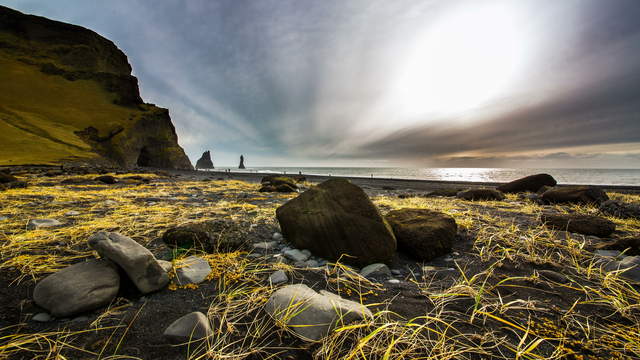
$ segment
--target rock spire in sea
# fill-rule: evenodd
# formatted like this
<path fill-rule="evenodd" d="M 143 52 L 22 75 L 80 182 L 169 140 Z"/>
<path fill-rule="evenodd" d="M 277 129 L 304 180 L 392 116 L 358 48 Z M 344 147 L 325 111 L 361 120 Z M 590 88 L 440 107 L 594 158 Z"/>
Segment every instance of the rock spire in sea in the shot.
<path fill-rule="evenodd" d="M 242 154 L 240 157 L 240 163 L 238 168 L 241 169 L 245 169 L 244 161 L 244 157 Z"/>

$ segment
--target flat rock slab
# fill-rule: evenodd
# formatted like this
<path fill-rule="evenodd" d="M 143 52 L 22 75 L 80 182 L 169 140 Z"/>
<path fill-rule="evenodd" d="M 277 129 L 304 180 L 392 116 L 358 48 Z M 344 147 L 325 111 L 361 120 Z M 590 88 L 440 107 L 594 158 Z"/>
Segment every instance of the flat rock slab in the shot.
<path fill-rule="evenodd" d="M 52 227 L 56 227 L 64 224 L 55 219 L 30 219 L 25 227 L 29 230 L 33 230 Z"/>
<path fill-rule="evenodd" d="M 163 335 L 171 344 L 184 344 L 205 339 L 213 334 L 211 329 L 209 320 L 206 315 L 200 312 L 192 312 L 176 320 L 164 331 Z"/>
<path fill-rule="evenodd" d="M 168 284 L 169 279 L 167 274 L 157 261 L 150 251 L 130 238 L 114 232 L 98 232 L 90 237 L 88 241 L 90 247 L 98 252 L 101 257 L 111 260 L 122 268 L 140 291 L 145 294 L 162 289 Z"/>
<path fill-rule="evenodd" d="M 194 284 L 198 284 L 204 281 L 211 272 L 211 268 L 207 260 L 197 256 L 190 256 L 178 262 L 178 263 L 175 267 L 176 278 L 175 279 L 176 283 L 180 285 Z"/>
<path fill-rule="evenodd" d="M 109 261 L 101 260 L 92 260 L 85 262 L 79 263 L 66 268 L 48 276 L 39 282 L 35 287 L 33 296 L 35 303 L 47 310 L 56 317 L 65 317 L 91 310 L 107 305 L 114 299 L 118 292 L 120 284 L 120 279 L 116 266 Z"/>
<path fill-rule="evenodd" d="M 285 257 L 295 262 L 302 262 L 306 261 L 309 257 L 309 255 L 297 249 L 289 249 L 291 250 L 287 250 L 283 253 Z"/>
<path fill-rule="evenodd" d="M 361 320 L 372 318 L 372 312 L 363 305 L 349 300 L 344 299 L 337 295 L 323 290 L 318 293 L 304 284 L 286 285 L 274 292 L 265 305 L 265 311 L 275 319 L 277 323 L 281 324 L 303 339 L 309 341 L 319 341 L 332 330 L 339 326 Z"/>
<path fill-rule="evenodd" d="M 567 231 L 573 233 L 577 233 L 585 235 L 592 235 L 600 237 L 606 237 L 612 234 L 615 230 L 615 223 L 607 219 L 598 216 L 575 214 L 557 214 L 543 213 L 541 216 L 541 221 L 548 227 L 557 230 Z"/>

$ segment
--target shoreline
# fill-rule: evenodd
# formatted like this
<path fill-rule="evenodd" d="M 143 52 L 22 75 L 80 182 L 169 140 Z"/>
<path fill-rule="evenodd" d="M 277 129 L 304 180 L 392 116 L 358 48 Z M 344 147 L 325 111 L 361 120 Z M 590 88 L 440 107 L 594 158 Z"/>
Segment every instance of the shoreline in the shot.
<path fill-rule="evenodd" d="M 321 182 L 333 178 L 345 178 L 357 185 L 373 188 L 392 187 L 397 188 L 394 190 L 419 190 L 426 191 L 445 188 L 466 187 L 472 188 L 485 187 L 494 187 L 504 184 L 504 182 L 488 182 L 456 181 L 417 179 L 377 178 L 336 175 L 312 175 L 301 173 L 309 182 Z M 211 171 L 205 170 L 195 170 L 193 171 L 186 171 L 183 173 L 196 173 L 203 176 L 211 175 L 220 176 L 227 176 L 252 182 L 259 182 L 264 176 L 280 174 L 280 173 L 236 172 L 232 171 L 228 172 L 215 170 Z M 634 185 L 611 185 L 577 184 L 558 184 L 559 187 L 574 186 L 592 186 L 608 190 L 635 193 L 640 193 L 640 186 Z M 295 176 L 300 174 L 291 173 L 293 174 L 281 174 L 284 176 Z"/>

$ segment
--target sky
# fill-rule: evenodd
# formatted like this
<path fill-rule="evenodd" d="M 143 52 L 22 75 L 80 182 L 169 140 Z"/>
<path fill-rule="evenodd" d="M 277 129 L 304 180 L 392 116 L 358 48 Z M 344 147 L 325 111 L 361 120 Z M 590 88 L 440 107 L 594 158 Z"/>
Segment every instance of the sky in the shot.
<path fill-rule="evenodd" d="M 248 166 L 504 167 L 640 168 L 640 0 L 438 0 L 181 0 L 121 0 L 99 1 L 71 0 L 0 0 L 0 4 L 25 12 L 87 27 L 111 40 L 126 53 L 139 81 L 143 100 L 169 109 L 181 144 L 194 164 L 204 150 L 210 150 L 216 166 L 236 166 L 242 153 Z"/>

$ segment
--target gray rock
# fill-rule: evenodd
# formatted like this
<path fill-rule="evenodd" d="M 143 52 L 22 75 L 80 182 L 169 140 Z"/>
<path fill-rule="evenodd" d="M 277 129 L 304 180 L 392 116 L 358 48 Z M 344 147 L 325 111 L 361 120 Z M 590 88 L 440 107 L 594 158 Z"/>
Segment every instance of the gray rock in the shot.
<path fill-rule="evenodd" d="M 307 250 L 308 249 L 304 249 L 302 250 L 301 251 L 301 252 L 309 257 L 313 256 L 312 255 L 311 251 Z"/>
<path fill-rule="evenodd" d="M 176 320 L 164 331 L 163 335 L 171 344 L 184 344 L 204 339 L 212 335 L 213 333 L 211 329 L 209 320 L 206 315 L 200 312 L 192 312 Z"/>
<path fill-rule="evenodd" d="M 397 275 L 402 275 L 402 271 L 398 269 L 391 269 L 391 274 L 394 275 L 399 276 Z"/>
<path fill-rule="evenodd" d="M 264 242 L 254 243 L 253 246 L 254 250 L 263 251 L 267 251 L 275 249 L 277 247 L 278 243 L 277 241 L 271 241 L 269 242 Z"/>
<path fill-rule="evenodd" d="M 8 218 L 7 216 L 0 216 L 0 221 L 4 221 L 9 219 Z"/>
<path fill-rule="evenodd" d="M 281 233 L 277 232 L 275 232 L 272 237 L 273 240 L 278 241 L 282 241 L 283 239 L 283 235 Z"/>
<path fill-rule="evenodd" d="M 122 268 L 140 291 L 145 294 L 162 289 L 168 284 L 169 279 L 167 274 L 157 261 L 150 251 L 130 238 L 114 232 L 98 232 L 90 237 L 88 241 L 90 247 L 95 250 L 104 258 L 112 260 Z"/>
<path fill-rule="evenodd" d="M 72 319 L 71 322 L 78 323 L 82 322 L 86 322 L 90 319 L 86 316 L 79 316 Z"/>
<path fill-rule="evenodd" d="M 48 322 L 52 320 L 52 317 L 47 313 L 42 312 L 42 313 L 35 314 L 32 318 L 32 321 L 41 322 Z"/>
<path fill-rule="evenodd" d="M 169 261 L 161 260 L 157 260 L 158 263 L 165 272 L 169 272 L 171 271 L 173 267 L 173 263 Z"/>
<path fill-rule="evenodd" d="M 316 260 L 310 259 L 305 262 L 305 266 L 309 268 L 315 268 L 320 266 L 318 261 Z"/>
<path fill-rule="evenodd" d="M 283 270 L 278 270 L 271 274 L 269 278 L 269 281 L 271 285 L 276 285 L 287 282 L 288 278 L 286 274 Z"/>
<path fill-rule="evenodd" d="M 301 251 L 297 249 L 292 249 L 284 252 L 284 256 L 291 260 L 295 262 L 302 262 L 306 261 L 309 257 L 310 256 Z"/>
<path fill-rule="evenodd" d="M 396 279 L 391 279 L 387 280 L 388 283 L 393 284 L 399 284 L 400 282 L 400 280 Z"/>
<path fill-rule="evenodd" d="M 593 253 L 596 255 L 602 257 L 610 257 L 615 258 L 621 255 L 621 252 L 617 250 L 597 250 Z"/>
<path fill-rule="evenodd" d="M 34 230 L 39 229 L 59 226 L 63 225 L 61 222 L 55 219 L 30 219 L 27 224 L 26 228 L 29 230 Z"/>
<path fill-rule="evenodd" d="M 364 267 L 360 272 L 360 274 L 364 277 L 372 277 L 388 276 L 392 275 L 387 265 L 380 263 L 375 263 Z"/>
<path fill-rule="evenodd" d="M 189 256 L 181 261 L 176 267 L 175 271 L 176 273 L 176 281 L 179 285 L 198 284 L 204 281 L 211 272 L 211 268 L 207 260 L 197 256 Z"/>
<path fill-rule="evenodd" d="M 276 320 L 276 322 L 285 326 L 304 340 L 317 341 L 321 339 L 338 326 L 356 321 L 372 318 L 372 312 L 363 305 L 343 298 L 327 291 L 316 292 L 304 284 L 296 284 L 283 287 L 273 293 L 265 306 L 265 311 Z"/>
<path fill-rule="evenodd" d="M 64 216 L 77 216 L 81 214 L 79 211 L 71 210 L 73 211 L 69 211 L 64 214 Z"/>
<path fill-rule="evenodd" d="M 608 271 L 621 271 L 620 275 L 625 278 L 631 281 L 640 283 L 640 256 L 626 256 L 620 261 L 613 261 L 605 265 L 605 269 Z"/>
<path fill-rule="evenodd" d="M 118 202 L 113 200 L 106 200 L 102 203 L 106 206 L 114 206 L 118 205 Z"/>
<path fill-rule="evenodd" d="M 42 280 L 36 285 L 33 295 L 35 303 L 48 311 L 56 317 L 64 317 L 99 308 L 108 304 L 114 299 L 118 292 L 120 284 L 120 280 L 117 269 L 111 262 L 103 260 L 93 260 L 73 265 L 48 276 Z"/>

